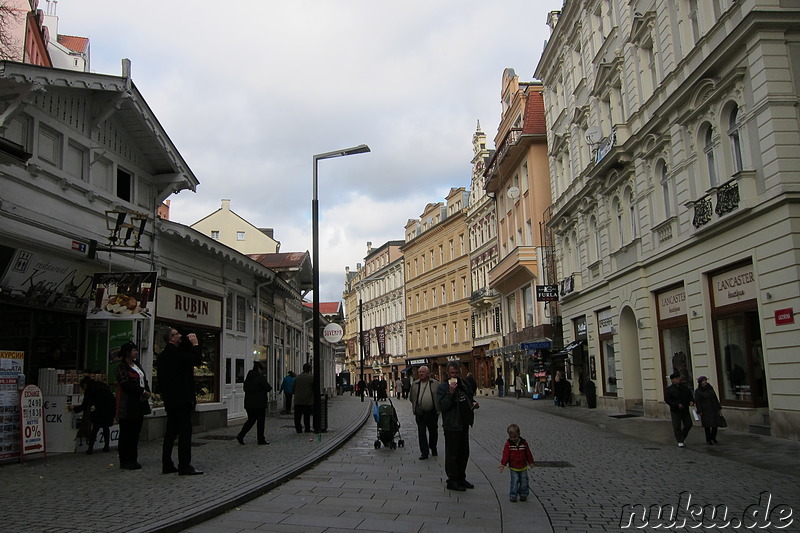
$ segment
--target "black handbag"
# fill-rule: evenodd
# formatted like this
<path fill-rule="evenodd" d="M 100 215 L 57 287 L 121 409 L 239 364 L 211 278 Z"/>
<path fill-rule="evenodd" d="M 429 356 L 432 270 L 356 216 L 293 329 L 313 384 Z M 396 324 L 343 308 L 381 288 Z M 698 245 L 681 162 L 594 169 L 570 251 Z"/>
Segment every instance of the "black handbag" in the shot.
<path fill-rule="evenodd" d="M 724 428 L 728 426 L 727 422 L 725 418 L 721 413 L 719 416 L 719 427 L 720 427 Z"/>
<path fill-rule="evenodd" d="M 151 414 L 152 410 L 150 404 L 148 400 L 141 400 L 140 403 L 140 408 L 142 415 L 146 415 Z"/>

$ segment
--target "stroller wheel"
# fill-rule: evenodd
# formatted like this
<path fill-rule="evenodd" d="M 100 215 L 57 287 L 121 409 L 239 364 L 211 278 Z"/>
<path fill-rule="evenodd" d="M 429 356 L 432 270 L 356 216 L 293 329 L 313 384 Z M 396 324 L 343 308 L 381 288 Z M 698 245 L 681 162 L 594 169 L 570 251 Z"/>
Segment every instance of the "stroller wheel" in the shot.
<path fill-rule="evenodd" d="M 394 450 L 396 447 L 396 445 L 394 441 L 393 440 L 390 444 L 390 449 Z"/>
<path fill-rule="evenodd" d="M 404 440 L 400 439 L 398 442 L 398 446 L 401 448 L 404 448 Z"/>
<path fill-rule="evenodd" d="M 381 445 L 381 444 L 380 440 L 376 440 L 374 444 L 375 450 L 380 449 Z"/>

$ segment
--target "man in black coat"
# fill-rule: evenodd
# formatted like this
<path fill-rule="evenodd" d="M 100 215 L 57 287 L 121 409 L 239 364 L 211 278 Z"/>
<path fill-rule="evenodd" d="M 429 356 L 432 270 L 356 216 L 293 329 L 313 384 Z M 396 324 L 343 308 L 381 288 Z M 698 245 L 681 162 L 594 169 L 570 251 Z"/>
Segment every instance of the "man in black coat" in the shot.
<path fill-rule="evenodd" d="M 685 447 L 685 439 L 692 427 L 692 422 L 689 408 L 694 404 L 694 399 L 691 391 L 683 382 L 679 372 L 675 372 L 670 375 L 671 384 L 667 387 L 665 393 L 665 401 L 670 407 L 671 420 L 675 437 L 679 447 Z"/>
<path fill-rule="evenodd" d="M 172 328 L 164 337 L 167 345 L 158 357 L 157 363 L 159 391 L 163 400 L 167 418 L 162 450 L 162 474 L 177 472 L 181 475 L 198 475 L 204 473 L 191 465 L 192 413 L 195 409 L 196 403 L 194 375 L 194 367 L 202 364 L 202 355 L 198 340 L 194 333 L 187 334 L 185 342 L 181 342 L 183 337 L 176 329 Z M 178 468 L 172 460 L 172 450 L 177 436 L 178 443 Z"/>
<path fill-rule="evenodd" d="M 436 396 L 442 417 L 442 424 L 445 441 L 445 470 L 447 477 L 446 486 L 448 490 L 461 491 L 474 488 L 473 484 L 466 480 L 466 469 L 469 459 L 469 427 L 473 425 L 474 419 L 474 410 L 479 408 L 478 402 L 475 401 L 471 389 L 460 376 L 461 370 L 461 364 L 457 361 L 450 361 L 447 365 L 447 374 L 448 380 L 439 384 L 436 391 Z"/>

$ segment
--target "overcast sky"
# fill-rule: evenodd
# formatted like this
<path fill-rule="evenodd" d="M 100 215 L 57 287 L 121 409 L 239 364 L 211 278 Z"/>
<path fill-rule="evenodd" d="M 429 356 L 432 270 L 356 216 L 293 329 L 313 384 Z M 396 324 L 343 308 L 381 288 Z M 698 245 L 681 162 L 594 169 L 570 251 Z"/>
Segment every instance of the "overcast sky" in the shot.
<path fill-rule="evenodd" d="M 470 186 L 473 132 L 479 119 L 491 147 L 500 118 L 501 76 L 505 68 L 514 68 L 521 81 L 530 81 L 549 33 L 547 13 L 561 8 L 562 0 L 405 0 L 394 2 L 375 0 L 264 0 L 245 2 L 171 0 L 61 0 L 57 6 L 60 34 L 90 37 L 92 72 L 120 75 L 122 58 L 132 60 L 132 79 L 200 182 L 196 193 L 185 191 L 171 197 L 171 220 L 189 225 L 219 208 L 223 197 L 231 200 L 231 209 L 258 227 L 272 227 L 283 252 L 311 250 L 312 155 L 367 143 L 373 152 L 319 162 L 321 301 L 341 301 L 345 267 L 363 262 L 367 240 L 377 247 L 389 240 L 402 240 L 407 219 L 418 218 L 427 203 L 442 201 L 451 187 Z M 47 0 L 40 0 L 40 9 L 47 10 Z"/>

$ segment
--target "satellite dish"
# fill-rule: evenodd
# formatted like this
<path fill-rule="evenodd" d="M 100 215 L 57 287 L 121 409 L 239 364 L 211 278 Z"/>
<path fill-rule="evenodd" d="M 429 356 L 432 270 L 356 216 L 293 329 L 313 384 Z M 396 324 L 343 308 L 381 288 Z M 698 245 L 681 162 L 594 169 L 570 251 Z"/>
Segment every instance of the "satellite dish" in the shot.
<path fill-rule="evenodd" d="M 510 187 L 507 192 L 507 196 L 512 199 L 517 199 L 520 195 L 520 189 L 517 187 Z"/>
<path fill-rule="evenodd" d="M 597 127 L 591 127 L 586 130 L 585 138 L 588 144 L 593 145 L 599 144 L 601 137 L 601 130 Z"/>

